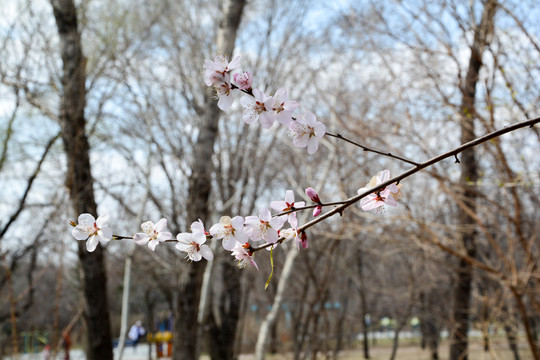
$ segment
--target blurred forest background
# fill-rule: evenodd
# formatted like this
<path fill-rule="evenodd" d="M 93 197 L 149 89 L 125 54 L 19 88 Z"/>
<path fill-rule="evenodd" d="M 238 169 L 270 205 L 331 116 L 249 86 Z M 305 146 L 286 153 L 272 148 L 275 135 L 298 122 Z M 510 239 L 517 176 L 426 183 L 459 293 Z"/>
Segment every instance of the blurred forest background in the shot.
<path fill-rule="evenodd" d="M 476 330 L 487 354 L 496 360 L 499 347 L 506 348 L 511 359 L 539 359 L 540 285 L 540 130 L 536 127 L 518 130 L 474 149 L 457 163 L 451 158 L 401 182 L 404 197 L 397 208 L 378 215 L 364 212 L 357 206 L 308 230 L 309 250 L 283 246 L 274 251 L 274 276 L 266 292 L 263 287 L 271 271 L 266 251 L 255 255 L 260 269 L 237 269 L 232 257 L 216 244 L 214 262 L 189 263 L 171 244 L 160 245 L 154 253 L 129 241 L 113 241 L 89 257 L 72 237 L 68 221 L 83 211 L 111 215 L 110 226 L 116 234 L 133 235 L 143 221 L 167 218 L 171 233 L 185 232 L 199 216 L 208 228 L 223 215 L 251 215 L 292 188 L 299 200 L 308 186 L 316 189 L 324 202 L 350 198 L 380 170 L 389 169 L 396 175 L 412 165 L 367 152 L 327 136 L 314 156 L 291 146 L 291 135 L 276 126 L 269 131 L 244 124 L 238 101 L 228 113 L 220 112 L 203 80 L 203 62 L 219 53 L 242 55 L 242 67 L 254 73 L 254 86 L 272 95 L 281 86 L 330 130 L 365 145 L 421 162 L 481 135 L 540 114 L 540 7 L 536 0 L 417 0 L 413 1 L 205 0 L 0 0 L 0 355 L 24 351 L 24 333 L 46 333 L 50 344 L 57 345 L 66 327 L 74 344 L 87 347 L 89 360 L 113 358 L 107 340 L 120 337 L 124 272 L 131 269 L 128 325 L 140 319 L 153 334 L 165 319 L 180 318 L 171 329 L 175 335 L 173 359 L 193 359 L 201 352 L 214 359 L 236 359 L 240 353 L 288 353 L 295 359 L 336 358 L 343 349 L 361 349 L 358 356 L 370 358 L 373 331 L 392 330 L 390 358 L 399 358 L 399 332 L 417 332 L 428 358 L 466 359 L 468 330 Z M 91 197 L 82 208 L 75 192 L 79 160 L 90 155 L 81 187 Z M 88 140 L 86 155 L 69 148 Z M 76 106 L 79 122 L 71 122 L 68 104 Z M 440 351 L 441 338 L 451 344 L 449 353 Z M 299 214 L 300 225 L 309 218 Z"/>

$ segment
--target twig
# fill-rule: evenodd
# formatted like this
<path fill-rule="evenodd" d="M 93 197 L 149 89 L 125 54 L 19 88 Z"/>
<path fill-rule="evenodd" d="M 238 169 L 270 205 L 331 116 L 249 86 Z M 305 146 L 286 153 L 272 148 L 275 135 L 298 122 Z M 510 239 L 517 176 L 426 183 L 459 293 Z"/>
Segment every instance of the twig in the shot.
<path fill-rule="evenodd" d="M 326 132 L 325 136 L 326 135 L 337 138 L 354 145 L 358 147 L 367 152 L 372 152 L 380 155 L 389 157 L 398 160 L 402 161 L 415 166 L 419 166 L 420 164 L 411 160 L 407 159 L 403 157 L 397 156 L 390 153 L 377 150 L 360 144 L 344 137 L 340 134 L 334 134 Z"/>
<path fill-rule="evenodd" d="M 497 137 L 524 127 L 531 127 L 540 122 L 540 117 L 511 125 L 485 135 L 462 145 L 454 149 L 417 165 L 413 168 L 393 178 L 355 196 L 343 201 L 343 204 L 321 215 L 297 229 L 298 233 L 300 233 L 320 222 L 338 213 L 342 214 L 345 209 L 371 193 L 375 193 L 394 183 L 398 183 L 402 180 L 418 172 L 423 169 L 439 162 L 445 159 L 456 155 L 466 150 L 479 145 Z M 252 247 L 252 251 L 255 252 L 276 244 L 264 244 L 257 247 Z M 286 238 L 280 237 L 276 243 L 282 243 Z"/>

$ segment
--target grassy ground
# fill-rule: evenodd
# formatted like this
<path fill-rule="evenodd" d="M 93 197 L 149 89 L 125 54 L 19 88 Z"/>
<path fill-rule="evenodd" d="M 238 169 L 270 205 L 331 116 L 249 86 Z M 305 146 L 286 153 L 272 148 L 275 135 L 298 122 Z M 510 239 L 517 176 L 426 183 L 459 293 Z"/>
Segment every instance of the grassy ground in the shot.
<path fill-rule="evenodd" d="M 507 343 L 502 339 L 493 340 L 491 352 L 484 352 L 482 344 L 474 338 L 470 347 L 469 360 L 515 360 L 512 354 L 508 349 Z M 398 348 L 396 360 L 430 360 L 430 353 L 426 350 L 422 350 L 418 345 L 404 344 Z M 391 352 L 391 345 L 378 343 L 376 347 L 370 347 L 370 360 L 389 360 Z M 362 349 L 343 351 L 338 358 L 340 360 L 360 360 L 364 359 Z M 521 360 L 533 360 L 528 347 L 524 343 L 519 346 L 519 354 Z M 449 351 L 447 342 L 440 345 L 439 354 L 439 360 L 447 360 Z M 281 354 L 275 355 L 267 356 L 267 360 L 289 360 L 293 359 L 292 354 Z M 239 360 L 254 360 L 254 355 L 242 355 Z M 325 356 L 321 354 L 317 359 L 324 360 Z"/>

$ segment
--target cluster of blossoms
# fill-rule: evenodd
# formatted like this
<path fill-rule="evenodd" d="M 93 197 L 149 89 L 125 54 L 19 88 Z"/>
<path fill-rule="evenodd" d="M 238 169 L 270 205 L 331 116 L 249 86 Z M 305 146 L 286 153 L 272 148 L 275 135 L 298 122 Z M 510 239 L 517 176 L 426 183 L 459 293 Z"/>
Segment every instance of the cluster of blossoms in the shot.
<path fill-rule="evenodd" d="M 268 208 L 260 209 L 259 214 L 244 217 L 238 216 L 232 217 L 224 216 L 207 231 L 201 219 L 192 223 L 190 227 L 191 232 L 177 234 L 175 247 L 179 250 L 186 253 L 186 258 L 192 261 L 199 261 L 203 258 L 209 261 L 213 260 L 214 255 L 211 248 L 204 243 L 209 239 L 222 240 L 223 249 L 232 253 L 241 268 L 250 265 L 258 269 L 257 265 L 253 258 L 254 252 L 253 243 L 264 244 L 268 250 L 273 249 L 280 242 L 294 240 L 298 249 L 308 247 L 307 237 L 304 231 L 299 231 L 296 212 L 308 208 L 313 208 L 313 217 L 319 216 L 324 205 L 315 190 L 311 188 L 306 188 L 305 193 L 316 205 L 305 208 L 305 201 L 295 201 L 293 190 L 287 190 L 284 200 L 270 202 L 270 208 L 277 212 L 274 216 Z M 89 252 L 94 251 L 99 243 L 105 244 L 114 238 L 125 238 L 113 235 L 112 231 L 107 227 L 108 215 L 100 216 L 97 220 L 90 214 L 85 213 L 79 216 L 78 223 L 70 222 L 74 227 L 72 234 L 78 240 L 86 240 L 86 247 Z M 140 226 L 143 232 L 134 234 L 132 238 L 137 245 L 147 245 L 151 251 L 155 251 L 157 245 L 163 242 L 174 242 L 172 233 L 166 231 L 167 225 L 167 220 L 163 218 L 154 224 L 151 220 L 145 222 Z M 369 194 L 360 200 L 360 205 L 363 210 L 380 210 L 384 205 L 397 206 L 397 200 L 400 195 L 400 185 L 392 184 L 380 190 Z M 391 178 L 389 170 L 378 172 L 365 187 L 358 190 L 359 194 L 367 192 L 372 188 L 382 184 Z M 288 223 L 289 227 L 283 228 Z"/>
<path fill-rule="evenodd" d="M 91 214 L 81 214 L 78 219 L 78 223 L 69 222 L 74 227 L 72 234 L 78 240 L 86 240 L 86 247 L 89 252 L 95 251 L 99 243 L 105 244 L 114 239 L 132 239 L 138 245 L 147 245 L 153 252 L 161 242 L 176 242 L 175 247 L 186 254 L 186 258 L 192 261 L 213 260 L 214 256 L 211 248 L 205 244 L 208 239 L 222 240 L 223 249 L 232 253 L 241 268 L 249 265 L 259 269 L 253 257 L 255 252 L 264 248 L 271 250 L 281 242 L 293 240 L 298 249 L 308 247 L 307 237 L 304 231 L 300 232 L 296 215 L 297 211 L 313 208 L 313 217 L 319 216 L 324 206 L 336 205 L 340 203 L 322 203 L 315 189 L 307 188 L 305 194 L 315 205 L 306 207 L 303 201 L 296 202 L 292 189 L 286 191 L 284 200 L 270 202 L 269 207 L 278 213 L 272 215 L 270 208 L 261 208 L 258 215 L 229 217 L 225 215 L 207 231 L 201 220 L 193 222 L 190 227 L 190 232 L 179 233 L 174 241 L 172 233 L 166 231 L 168 221 L 162 217 L 156 224 L 148 220 L 141 225 L 142 232 L 129 237 L 117 236 L 107 227 L 108 215 L 98 217 L 97 221 Z M 273 96 L 268 96 L 261 90 L 252 88 L 253 77 L 249 71 L 234 72 L 239 66 L 239 56 L 230 62 L 222 56 L 216 56 L 213 61 L 205 60 L 205 83 L 214 88 L 217 94 L 219 108 L 225 111 L 230 109 L 234 100 L 233 96 L 235 92 L 244 94 L 240 101 L 244 108 L 243 119 L 248 125 L 259 121 L 264 128 L 271 128 L 275 122 L 288 127 L 294 134 L 293 145 L 297 147 L 307 147 L 309 155 L 315 153 L 318 148 L 318 141 L 326 132 L 325 126 L 310 112 L 294 117 L 293 112 L 300 106 L 297 102 L 288 99 L 287 89 L 279 88 Z M 378 212 L 386 205 L 397 206 L 397 201 L 400 196 L 400 186 L 395 183 L 374 191 L 369 191 L 380 186 L 391 179 L 390 170 L 384 170 L 375 175 L 366 186 L 358 190 L 358 194 L 368 194 L 360 200 L 360 207 L 366 211 L 374 210 Z"/>
<path fill-rule="evenodd" d="M 284 240 L 296 240 L 298 248 L 307 246 L 307 238 L 304 233 L 299 234 L 297 230 L 298 225 L 295 210 L 304 206 L 304 202 L 295 202 L 293 191 L 287 190 L 284 201 L 271 201 L 270 207 L 282 214 L 273 216 L 268 208 L 260 209 L 258 216 L 236 217 L 223 216 L 217 224 L 212 225 L 207 232 L 201 219 L 192 223 L 190 228 L 191 232 L 181 233 L 176 236 L 177 242 L 175 246 L 178 250 L 187 253 L 186 258 L 192 261 L 199 261 L 203 258 L 207 260 L 213 260 L 213 253 L 210 247 L 204 243 L 209 238 L 222 240 L 222 246 L 227 251 L 231 251 L 233 256 L 239 261 L 239 266 L 244 267 L 249 264 L 257 268 L 257 265 L 253 259 L 253 249 L 249 241 L 275 245 L 281 236 Z M 116 237 L 107 226 L 108 215 L 99 217 L 97 220 L 90 214 L 85 213 L 80 215 L 77 223 L 71 222 L 74 227 L 72 234 L 78 240 L 86 240 L 87 251 L 93 252 L 99 243 L 105 244 Z M 155 224 L 151 221 L 144 222 L 141 226 L 142 232 L 131 236 L 137 245 L 147 245 L 153 252 L 160 242 L 173 241 L 172 233 L 166 231 L 167 220 L 163 218 Z M 288 221 L 290 228 L 282 229 Z"/>
<path fill-rule="evenodd" d="M 294 134 L 293 145 L 300 148 L 307 147 L 308 153 L 313 154 L 317 151 L 319 140 L 326 132 L 326 126 L 318 121 L 313 113 L 309 112 L 293 117 L 293 112 L 300 107 L 298 102 L 288 99 L 288 91 L 284 88 L 279 88 L 273 96 L 266 95 L 261 89 L 252 88 L 253 78 L 251 72 L 247 71 L 232 72 L 240 67 L 240 57 L 236 57 L 230 62 L 224 56 L 217 56 L 212 60 L 206 60 L 204 74 L 206 84 L 214 89 L 218 98 L 218 107 L 224 111 L 230 110 L 234 100 L 235 93 L 242 93 L 246 94 L 239 100 L 244 109 L 242 117 L 245 123 L 252 124 L 259 121 L 262 127 L 267 129 L 273 126 L 275 122 L 285 126 Z"/>

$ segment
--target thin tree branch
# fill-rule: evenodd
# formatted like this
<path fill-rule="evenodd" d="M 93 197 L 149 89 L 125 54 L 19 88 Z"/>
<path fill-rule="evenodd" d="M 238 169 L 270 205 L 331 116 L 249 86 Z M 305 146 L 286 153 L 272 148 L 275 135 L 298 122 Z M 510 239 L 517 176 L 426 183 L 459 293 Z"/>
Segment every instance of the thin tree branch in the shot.
<path fill-rule="evenodd" d="M 0 231 L 0 240 L 1 240 L 11 225 L 17 218 L 25 207 L 26 199 L 32 187 L 33 183 L 40 171 L 42 165 L 49 151 L 53 145 L 60 136 L 60 132 L 53 137 L 49 141 L 46 146 L 44 151 L 34 171 L 28 180 L 26 189 L 20 201 L 17 209 L 11 216 L 7 222 Z"/>
<path fill-rule="evenodd" d="M 415 166 L 419 166 L 420 164 L 411 160 L 398 156 L 392 154 L 388 152 L 385 152 L 374 149 L 360 144 L 344 137 L 340 134 L 339 133 L 335 134 L 330 133 L 326 132 L 326 135 L 337 138 L 356 146 L 367 152 L 372 152 L 380 155 L 389 157 L 398 160 L 402 161 Z"/>
<path fill-rule="evenodd" d="M 540 117 L 535 118 L 508 126 L 475 139 L 445 153 L 419 164 L 413 168 L 393 178 L 374 187 L 355 196 L 343 201 L 343 204 L 335 208 L 298 228 L 297 231 L 300 233 L 320 222 L 336 214 L 342 214 L 344 210 L 369 194 L 377 192 L 392 184 L 397 183 L 406 178 L 418 172 L 423 169 L 435 164 L 447 158 L 452 157 L 468 149 L 479 145 L 492 139 L 524 127 L 531 127 L 540 122 Z M 251 251 L 255 252 L 276 244 L 265 244 L 257 247 L 252 247 Z M 278 239 L 277 243 L 282 243 L 285 239 L 282 237 Z"/>

